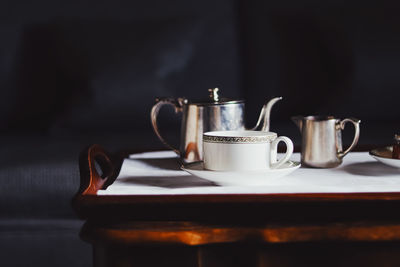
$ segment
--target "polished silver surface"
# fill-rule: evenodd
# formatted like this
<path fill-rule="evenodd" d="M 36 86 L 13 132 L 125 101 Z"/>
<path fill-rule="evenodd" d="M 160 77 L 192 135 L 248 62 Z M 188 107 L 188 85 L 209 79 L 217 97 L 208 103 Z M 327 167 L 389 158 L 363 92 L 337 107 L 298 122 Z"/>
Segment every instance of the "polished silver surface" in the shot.
<path fill-rule="evenodd" d="M 209 90 L 210 96 L 210 102 L 192 102 L 183 98 L 176 98 L 178 99 L 168 98 L 156 99 L 156 103 L 151 110 L 151 122 L 154 130 L 159 139 L 169 148 L 176 152 L 181 157 L 184 162 L 191 162 L 203 160 L 203 133 L 210 131 L 241 130 L 245 130 L 244 114 L 245 108 L 245 104 L 243 100 L 226 100 L 218 96 L 218 88 Z M 160 133 L 157 124 L 157 118 L 160 110 L 163 105 L 172 105 L 176 112 L 182 112 L 180 147 L 179 149 L 175 148 L 166 142 Z M 257 124 L 253 129 L 269 131 L 270 125 L 270 121 L 269 117 L 272 106 L 282 98 L 278 97 L 273 99 L 264 105 L 260 114 Z"/>
<path fill-rule="evenodd" d="M 191 104 L 184 106 L 181 133 L 181 140 L 180 155 L 185 162 L 190 162 L 202 160 L 203 150 L 203 132 L 226 130 L 244 130 L 244 111 L 245 103 L 238 103 L 236 104 L 202 106 L 194 105 Z"/>
<path fill-rule="evenodd" d="M 216 88 L 212 89 L 208 89 L 209 93 L 211 94 L 209 95 L 212 100 L 212 101 L 217 102 L 219 101 L 219 96 L 218 94 L 219 88 Z"/>
<path fill-rule="evenodd" d="M 332 116 L 311 116 L 305 117 L 301 116 L 291 117 L 301 131 L 302 139 L 301 160 L 302 164 L 312 167 L 321 168 L 331 168 L 340 165 L 344 156 L 352 150 L 357 143 L 359 138 L 360 128 L 359 129 L 360 120 L 353 118 L 344 119 L 342 121 Z M 354 126 L 355 130 L 355 134 L 351 145 L 344 152 L 342 146 L 342 138 L 341 131 L 343 131 L 347 122 L 351 122 Z"/>

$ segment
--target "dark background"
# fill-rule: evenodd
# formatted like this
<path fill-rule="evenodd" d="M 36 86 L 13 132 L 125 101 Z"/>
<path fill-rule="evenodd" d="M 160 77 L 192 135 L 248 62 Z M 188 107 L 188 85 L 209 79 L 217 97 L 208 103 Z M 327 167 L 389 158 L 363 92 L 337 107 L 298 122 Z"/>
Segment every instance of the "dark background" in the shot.
<path fill-rule="evenodd" d="M 290 119 L 291 115 L 334 115 L 340 118 L 356 117 L 362 120 L 360 144 L 384 145 L 392 142 L 393 135 L 399 132 L 400 71 L 400 4 L 396 1 L 270 1 L 183 1 L 48 1 L 13 0 L 0 2 L 0 252 L 3 266 L 86 266 L 91 264 L 91 246 L 79 240 L 78 232 L 81 225 L 70 206 L 70 201 L 79 186 L 78 154 L 87 144 L 98 143 L 111 151 L 129 148 L 139 150 L 164 148 L 151 130 L 149 113 L 156 96 L 205 98 L 208 88 L 219 87 L 223 96 L 246 99 L 246 117 L 248 126 L 254 125 L 263 104 L 275 95 L 285 97 L 272 110 L 272 130 L 290 137 L 299 145 L 300 135 Z M 179 121 L 170 109 L 164 108 L 160 119 L 162 131 L 171 142 L 178 142 Z M 352 136 L 350 126 L 344 133 L 347 144 Z"/>

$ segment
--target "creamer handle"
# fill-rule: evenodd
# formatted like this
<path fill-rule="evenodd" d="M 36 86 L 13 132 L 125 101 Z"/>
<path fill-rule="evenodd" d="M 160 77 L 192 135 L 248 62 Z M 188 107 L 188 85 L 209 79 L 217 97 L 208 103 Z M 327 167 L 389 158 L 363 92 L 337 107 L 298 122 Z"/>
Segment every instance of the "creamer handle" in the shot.
<path fill-rule="evenodd" d="M 342 158 L 352 150 L 357 143 L 359 138 L 360 133 L 360 129 L 359 124 L 362 122 L 358 119 L 354 118 L 347 118 L 339 122 L 339 129 L 337 130 L 344 130 L 345 126 L 345 125 L 347 122 L 351 122 L 354 126 L 355 130 L 355 134 L 351 145 L 343 152 L 338 151 L 338 157 L 341 158 Z"/>

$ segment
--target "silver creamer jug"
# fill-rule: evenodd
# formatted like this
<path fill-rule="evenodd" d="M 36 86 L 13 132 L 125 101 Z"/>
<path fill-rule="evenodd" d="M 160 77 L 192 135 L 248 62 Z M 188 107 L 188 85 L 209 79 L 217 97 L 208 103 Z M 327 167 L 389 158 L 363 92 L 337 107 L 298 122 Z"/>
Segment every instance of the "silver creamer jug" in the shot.
<path fill-rule="evenodd" d="M 159 139 L 169 148 L 176 152 L 184 162 L 193 162 L 202 160 L 203 148 L 202 138 L 204 132 L 212 131 L 233 130 L 245 130 L 244 114 L 245 106 L 244 100 L 235 100 L 218 97 L 218 88 L 209 89 L 209 99 L 205 101 L 191 101 L 185 98 L 157 98 L 156 102 L 151 111 L 151 122 L 154 130 Z M 180 148 L 178 149 L 167 143 L 160 133 L 157 123 L 157 118 L 160 110 L 163 105 L 172 105 L 175 109 L 175 113 L 182 112 Z M 270 121 L 270 112 L 273 105 L 282 98 L 277 96 L 263 106 L 258 120 L 256 126 L 251 130 L 269 131 Z"/>
<path fill-rule="evenodd" d="M 317 168 L 330 168 L 339 166 L 342 162 L 344 156 L 350 152 L 354 148 L 358 141 L 360 133 L 360 123 L 361 121 L 355 118 L 348 118 L 341 120 L 332 116 L 295 116 L 291 118 L 298 127 L 302 136 L 301 161 L 306 166 Z M 342 132 L 343 131 L 347 122 L 353 123 L 355 131 L 353 140 L 351 144 L 347 149 L 343 151 L 342 142 Z"/>

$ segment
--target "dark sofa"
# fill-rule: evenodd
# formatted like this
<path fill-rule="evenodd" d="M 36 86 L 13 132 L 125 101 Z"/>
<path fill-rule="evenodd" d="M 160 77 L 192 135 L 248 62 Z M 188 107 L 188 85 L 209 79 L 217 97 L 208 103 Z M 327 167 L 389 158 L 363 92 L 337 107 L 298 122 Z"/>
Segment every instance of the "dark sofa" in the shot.
<path fill-rule="evenodd" d="M 400 95 L 398 74 L 400 37 L 399 5 L 392 1 L 382 1 L 370 4 L 344 1 L 325 3 L 314 1 L 150 1 L 34 1 L 19 0 L 0 2 L 0 111 L 0 167 L 0 253 L 2 266 L 87 266 L 91 264 L 91 248 L 77 236 L 82 223 L 71 208 L 70 202 L 79 187 L 78 154 L 86 145 L 93 143 L 102 144 L 109 152 L 124 149 L 143 150 L 164 148 L 153 133 L 150 125 L 149 112 L 156 96 L 207 98 L 207 88 L 219 87 L 223 96 L 246 99 L 246 118 L 249 125 L 254 124 L 263 103 L 274 96 L 284 96 L 283 100 L 272 111 L 272 130 L 291 137 L 299 145 L 300 136 L 290 119 L 291 115 L 332 114 L 341 118 L 352 116 L 362 120 L 360 144 L 384 145 L 392 142 L 392 136 L 399 131 L 400 115 L 398 110 Z M 179 118 L 167 107 L 160 116 L 161 128 L 171 142 L 178 143 Z M 346 143 L 351 139 L 351 129 L 346 129 Z"/>

